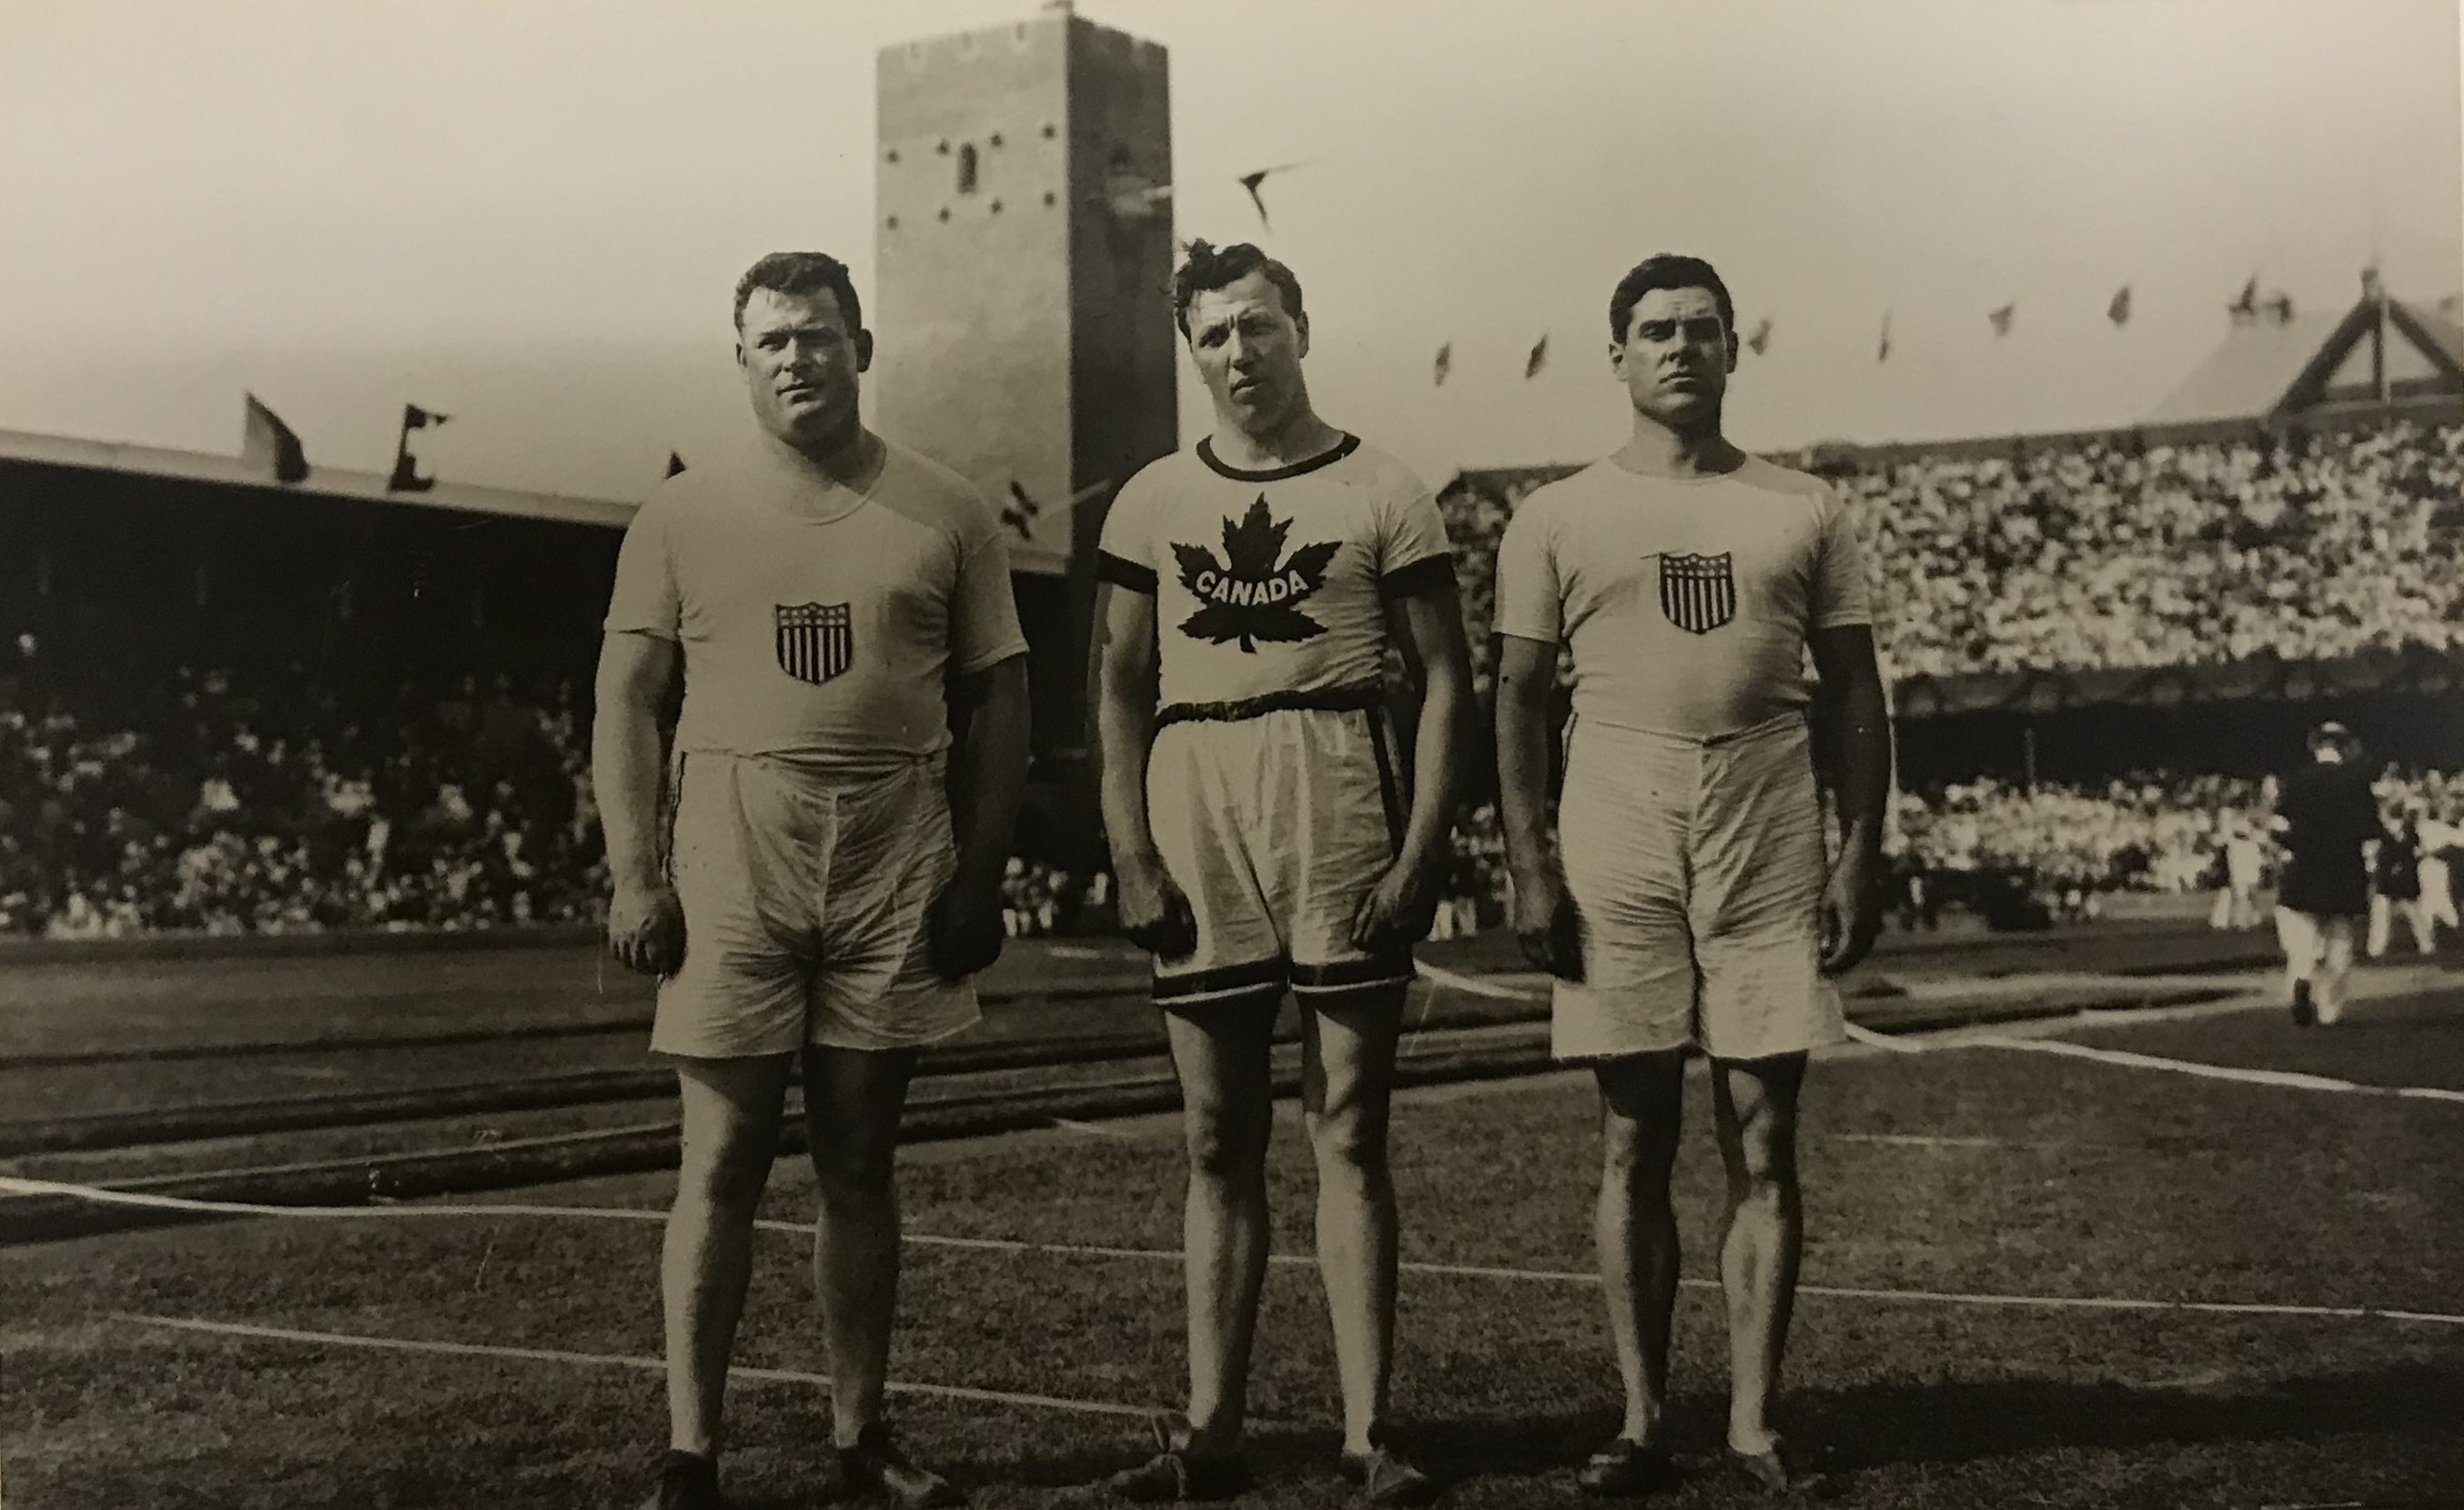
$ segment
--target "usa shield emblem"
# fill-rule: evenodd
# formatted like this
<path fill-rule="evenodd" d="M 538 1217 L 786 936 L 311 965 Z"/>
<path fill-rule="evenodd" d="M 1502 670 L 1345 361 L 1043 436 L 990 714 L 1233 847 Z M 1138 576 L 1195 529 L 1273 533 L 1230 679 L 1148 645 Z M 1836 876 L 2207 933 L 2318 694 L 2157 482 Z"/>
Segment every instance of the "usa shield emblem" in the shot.
<path fill-rule="evenodd" d="M 1713 554 L 1663 554 L 1660 559 L 1660 599 L 1665 615 L 1673 625 L 1695 634 L 1706 633 L 1730 622 L 1737 605 L 1730 553 Z"/>
<path fill-rule="evenodd" d="M 811 603 L 795 606 L 775 606 L 775 633 L 778 665 L 790 676 L 812 684 L 823 684 L 846 671 L 851 663 L 853 655 L 851 611 L 849 604 L 828 605 Z"/>

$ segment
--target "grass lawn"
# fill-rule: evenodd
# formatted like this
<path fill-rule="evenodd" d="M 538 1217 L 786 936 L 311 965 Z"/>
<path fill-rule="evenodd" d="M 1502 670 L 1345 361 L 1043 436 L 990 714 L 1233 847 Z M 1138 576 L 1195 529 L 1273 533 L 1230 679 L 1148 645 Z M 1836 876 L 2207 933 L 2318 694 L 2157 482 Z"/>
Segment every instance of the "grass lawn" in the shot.
<path fill-rule="evenodd" d="M 2383 1317 L 1986 1304 L 1940 1294 L 2464 1312 L 2464 1106 L 2238 1085 L 1995 1049 L 1827 1057 L 1811 1076 L 1803 1137 L 1810 1241 L 1780 1425 L 1850 1469 L 1838 1504 L 1874 1506 L 2248 1505 L 2420 1498 L 2464 1483 L 2464 1325 Z M 656 1223 L 553 1216 L 238 1220 L 0 1252 L 0 1443 L 10 1507 L 630 1504 L 665 1434 L 657 1375 L 619 1364 L 394 1351 L 165 1329 L 127 1315 L 621 1359 L 655 1356 Z M 902 1430 L 989 1506 L 1072 1502 L 1068 1488 L 1139 1455 L 1140 1424 L 1092 1408 L 1163 1405 L 1179 1397 L 1178 1144 L 1172 1121 L 1155 1119 L 911 1148 L 902 1166 L 909 1246 L 895 1378 L 1074 1400 L 1083 1410 L 900 1395 Z M 1403 1445 L 1458 1480 L 1448 1504 L 1510 1506 L 1572 1498 L 1573 1464 L 1613 1427 L 1614 1378 L 1588 1269 L 1595 1112 L 1580 1076 L 1414 1092 L 1397 1113 L 1406 1261 L 1514 1269 L 1524 1277 L 1405 1275 L 1396 1407 Z M 2397 1083 L 2464 1087 L 2464 995 L 2450 977 L 2382 970 L 2348 1029 L 2300 1033 L 2274 1010 L 2220 1010 L 2067 1035 L 2147 1053 Z M 1262 1507 L 1338 1505 L 1331 1352 L 1312 1270 L 1281 1262 L 1269 1277 L 1253 1393 Z M 1710 1259 L 1720 1175 L 1698 1081 L 1679 1184 L 1689 1285 L 1679 1303 L 1674 1429 L 1682 1458 L 1717 1448 L 1725 1358 Z M 819 1390 L 747 1379 L 733 1390 L 729 1487 L 751 1506 L 805 1504 L 824 1479 Z M 812 1372 L 822 1364 L 802 1238 L 764 1235 L 739 1352 L 744 1365 Z M 1276 1252 L 1309 1250 L 1309 1155 L 1291 1119 L 1275 1144 Z M 654 1174 L 542 1188 L 523 1200 L 657 1211 L 670 1181 Z M 800 1224 L 812 1209 L 808 1177 L 782 1162 L 764 1215 Z M 966 1237 L 1133 1249 L 1129 1256 L 951 1246 Z M 1743 1501 L 1702 1476 L 1663 1502 L 1688 1507 Z"/>

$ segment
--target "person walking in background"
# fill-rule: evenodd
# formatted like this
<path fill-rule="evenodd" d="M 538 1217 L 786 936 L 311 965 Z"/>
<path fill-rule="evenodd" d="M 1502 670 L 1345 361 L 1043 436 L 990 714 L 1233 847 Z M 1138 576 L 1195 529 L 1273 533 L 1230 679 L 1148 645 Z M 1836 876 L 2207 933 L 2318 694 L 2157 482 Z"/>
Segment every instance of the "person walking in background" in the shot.
<path fill-rule="evenodd" d="M 2378 838 L 2381 821 L 2369 773 L 2362 766 L 2360 743 L 2343 724 L 2328 721 L 2309 735 L 2310 764 L 2284 781 L 2274 823 L 2288 857 L 2275 915 L 2288 976 L 2290 1015 L 2298 1026 L 2331 1025 L 2341 1020 L 2358 927 L 2369 911 L 2368 847 Z"/>
<path fill-rule="evenodd" d="M 2427 955 L 2435 950 L 2435 924 L 2422 882 L 2421 847 L 2418 821 L 2409 811 L 2383 824 L 2375 848 L 2372 866 L 2372 886 L 2365 952 L 2370 959 L 2383 958 L 2391 943 L 2394 917 L 2404 917 L 2420 954 Z"/>

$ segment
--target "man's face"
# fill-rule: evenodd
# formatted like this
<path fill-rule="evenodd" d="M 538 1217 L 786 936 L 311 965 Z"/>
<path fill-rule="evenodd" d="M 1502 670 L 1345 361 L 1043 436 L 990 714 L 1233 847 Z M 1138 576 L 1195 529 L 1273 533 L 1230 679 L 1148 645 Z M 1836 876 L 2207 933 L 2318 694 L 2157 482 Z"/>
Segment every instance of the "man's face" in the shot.
<path fill-rule="evenodd" d="M 740 324 L 737 354 L 755 413 L 765 430 L 792 445 L 806 449 L 839 437 L 856 421 L 861 375 L 869 366 L 872 346 L 869 332 L 848 327 L 835 293 L 789 294 L 756 288 L 747 300 Z"/>
<path fill-rule="evenodd" d="M 1737 340 L 1721 318 L 1717 299 L 1707 287 L 1646 290 L 1632 310 L 1623 343 L 1612 344 L 1612 367 L 1624 383 L 1636 411 L 1677 429 L 1719 411 L 1727 380 L 1737 361 Z"/>
<path fill-rule="evenodd" d="M 1248 435 L 1269 434 L 1293 415 L 1305 398 L 1300 365 L 1309 348 L 1308 324 L 1286 312 L 1281 293 L 1260 269 L 1218 289 L 1199 292 L 1187 309 L 1188 344 L 1220 419 Z"/>

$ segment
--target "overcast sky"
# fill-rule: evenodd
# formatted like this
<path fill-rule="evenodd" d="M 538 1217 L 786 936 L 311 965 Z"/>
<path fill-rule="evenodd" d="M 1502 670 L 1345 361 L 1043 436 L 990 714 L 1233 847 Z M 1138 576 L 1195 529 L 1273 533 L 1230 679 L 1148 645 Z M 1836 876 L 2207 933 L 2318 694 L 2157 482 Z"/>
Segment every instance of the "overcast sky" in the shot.
<path fill-rule="evenodd" d="M 2224 305 L 2253 273 L 2309 310 L 2346 307 L 2374 251 L 2398 295 L 2431 300 L 2464 286 L 2464 154 L 2456 0 L 1811 0 L 1797 4 L 1485 4 L 1353 0 L 1084 0 L 1079 13 L 1170 48 L 1178 234 L 1263 241 L 1308 285 L 1319 409 L 1441 479 L 1457 467 L 1587 458 L 1617 444 L 1626 416 L 1604 366 L 1606 296 L 1619 272 L 1654 249 L 1709 255 L 1773 341 L 1738 377 L 1729 428 L 1749 446 L 2118 425 L 2143 414 L 2224 336 Z M 729 354 L 728 291 L 752 257 L 781 246 L 837 251 L 870 286 L 874 51 L 886 43 L 1033 14 L 1021 0 L 0 0 L 0 427 L 232 453 L 243 388 L 257 390 L 301 433 L 315 461 L 383 469 L 406 399 L 455 415 L 426 454 L 460 480 L 628 498 L 742 409 Z M 1307 164 L 1265 184 L 1275 232 L 1262 235 L 1236 175 L 1293 159 Z M 1183 442 L 1203 431 L 1203 405 L 1183 366 Z M 1524 353 L 1546 331 L 1551 364 L 1527 383 Z M 2134 318 L 2117 330 L 2103 310 L 2127 282 Z M 2010 336 L 1994 339 L 1986 311 L 2016 301 Z M 1450 341 L 1453 375 L 1433 387 L 1432 355 Z M 1895 349 L 1874 360 L 1885 309 Z"/>

